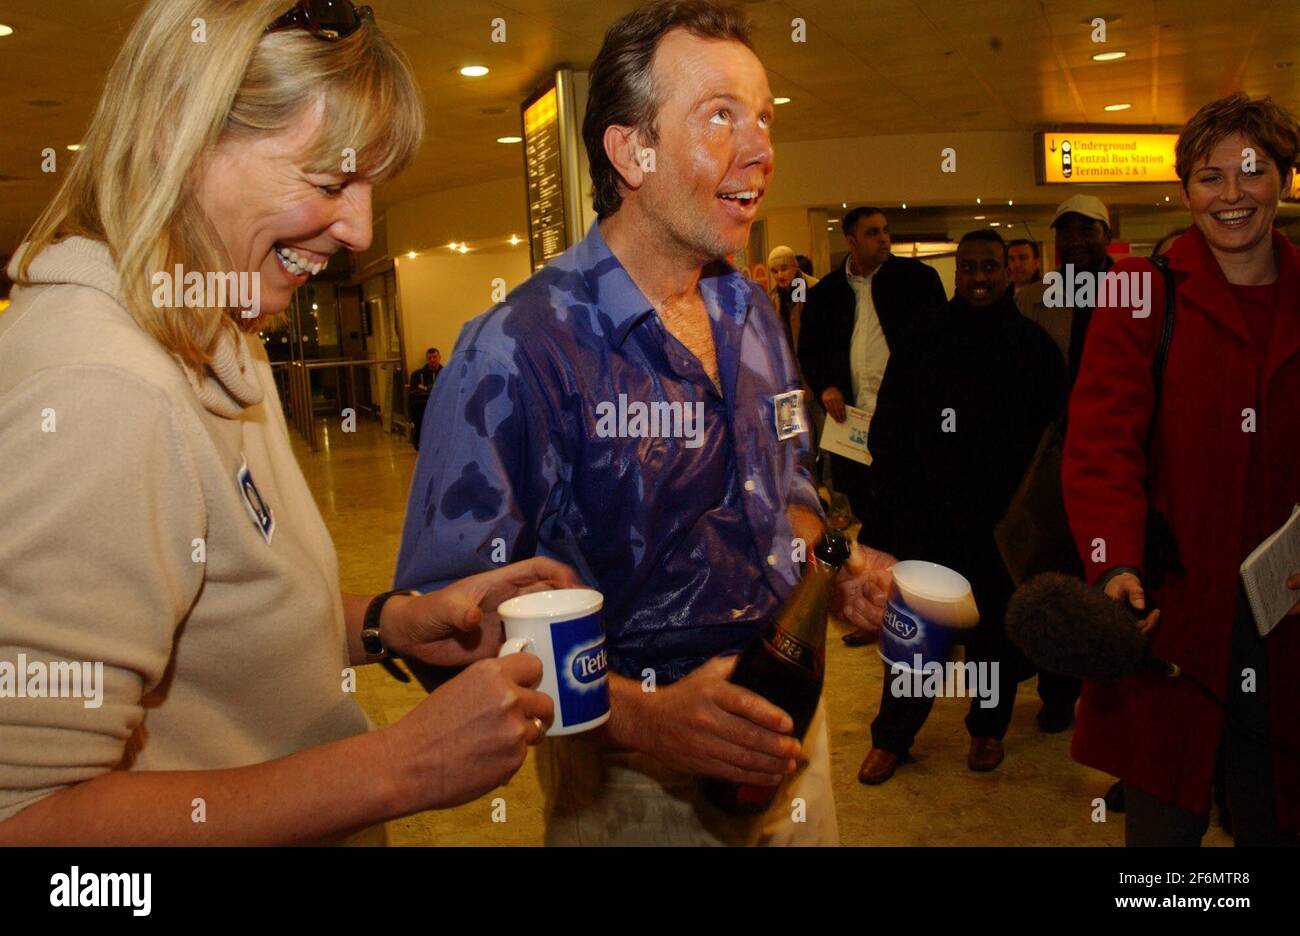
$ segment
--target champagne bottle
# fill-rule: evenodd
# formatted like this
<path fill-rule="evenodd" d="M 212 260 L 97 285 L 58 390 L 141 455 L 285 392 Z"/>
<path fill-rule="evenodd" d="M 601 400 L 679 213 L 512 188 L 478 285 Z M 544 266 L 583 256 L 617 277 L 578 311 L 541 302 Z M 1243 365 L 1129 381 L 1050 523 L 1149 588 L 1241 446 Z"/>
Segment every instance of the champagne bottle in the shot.
<path fill-rule="evenodd" d="M 825 671 L 825 639 L 829 605 L 838 571 L 849 556 L 849 546 L 841 533 L 829 529 L 817 544 L 797 586 L 777 616 L 741 654 L 729 681 L 760 695 L 788 713 L 794 722 L 794 736 L 802 742 L 819 704 Z M 717 807 L 732 814 L 751 815 L 761 813 L 770 805 L 780 788 L 748 785 L 708 778 L 702 784 L 705 797 Z"/>

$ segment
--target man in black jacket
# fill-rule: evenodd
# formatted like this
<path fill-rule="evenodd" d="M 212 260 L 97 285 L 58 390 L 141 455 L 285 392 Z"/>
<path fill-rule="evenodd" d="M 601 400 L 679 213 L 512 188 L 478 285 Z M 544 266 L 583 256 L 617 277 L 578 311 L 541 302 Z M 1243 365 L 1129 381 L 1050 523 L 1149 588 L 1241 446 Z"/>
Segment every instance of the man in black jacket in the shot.
<path fill-rule="evenodd" d="M 993 770 L 1003 759 L 1002 739 L 1010 722 L 1018 682 L 1033 671 L 1004 635 L 1003 616 L 1013 588 L 995 543 L 994 531 L 1031 461 L 1045 427 L 1057 415 L 1065 395 L 1066 373 L 1063 358 L 1050 336 L 1039 325 L 1021 316 L 1007 293 L 1006 248 L 998 234 L 984 228 L 963 236 L 957 252 L 956 295 L 944 312 L 917 326 L 896 348 L 879 395 L 879 403 L 869 434 L 875 497 L 889 505 L 896 521 L 878 547 L 900 558 L 935 562 L 953 569 L 969 579 L 980 616 L 979 625 L 966 634 L 966 660 L 986 668 L 978 683 L 997 689 L 988 699 L 972 698 L 966 724 L 972 740 L 967 765 L 974 771 Z M 885 782 L 905 755 L 932 708 L 933 697 L 899 694 L 897 675 L 886 662 L 880 712 L 872 725 L 872 745 L 858 776 L 867 785 Z"/>
<path fill-rule="evenodd" d="M 889 224 L 881 208 L 857 207 L 846 213 L 841 223 L 849 253 L 844 263 L 819 281 L 808 293 L 797 352 L 805 380 L 830 417 L 844 423 L 846 404 L 872 412 L 892 349 L 917 322 L 946 308 L 946 295 L 937 271 L 917 260 L 892 256 Z M 861 523 L 858 541 L 873 547 L 885 537 L 889 523 L 887 506 L 874 501 L 871 494 L 871 467 L 850 459 L 832 454 L 831 466 L 834 488 L 848 497 L 852 510 Z M 849 634 L 844 640 L 852 645 L 869 642 L 870 634 Z"/>

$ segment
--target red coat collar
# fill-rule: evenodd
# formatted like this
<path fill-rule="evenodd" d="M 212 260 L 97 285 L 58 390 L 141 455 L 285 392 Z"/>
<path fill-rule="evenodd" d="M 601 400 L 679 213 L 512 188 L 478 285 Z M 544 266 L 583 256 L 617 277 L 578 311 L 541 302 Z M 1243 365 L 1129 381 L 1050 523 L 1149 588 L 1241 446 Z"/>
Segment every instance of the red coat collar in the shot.
<path fill-rule="evenodd" d="M 1199 228 L 1194 226 L 1174 241 L 1166 256 L 1175 275 L 1179 304 L 1197 307 L 1248 345 L 1251 340 L 1250 333 L 1229 283 Z M 1280 302 L 1279 317 L 1270 345 L 1266 364 L 1265 381 L 1292 355 L 1300 351 L 1300 252 L 1279 230 L 1273 229 L 1272 242 L 1279 262 L 1278 293 Z"/>

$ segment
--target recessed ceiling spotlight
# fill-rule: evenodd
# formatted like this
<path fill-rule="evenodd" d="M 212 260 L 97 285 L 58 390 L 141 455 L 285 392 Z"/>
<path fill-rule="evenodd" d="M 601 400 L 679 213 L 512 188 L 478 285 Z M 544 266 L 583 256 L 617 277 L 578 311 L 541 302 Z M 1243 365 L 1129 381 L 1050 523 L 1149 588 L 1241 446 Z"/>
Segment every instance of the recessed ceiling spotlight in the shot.
<path fill-rule="evenodd" d="M 412 260 L 417 258 L 418 254 L 413 249 L 407 253 L 407 258 Z"/>
<path fill-rule="evenodd" d="M 518 136 L 504 136 L 497 138 L 496 142 L 503 144 L 517 144 L 522 142 L 522 138 Z"/>
<path fill-rule="evenodd" d="M 775 97 L 772 102 L 776 105 L 782 105 L 787 104 L 791 102 L 791 98 L 787 97 Z"/>
<path fill-rule="evenodd" d="M 467 244 L 462 243 L 458 249 L 459 253 L 464 254 L 469 251 Z"/>
<path fill-rule="evenodd" d="M 66 149 L 73 152 L 78 152 L 81 148 L 81 144 L 68 144 Z"/>
<path fill-rule="evenodd" d="M 1000 222 L 999 222 L 994 221 L 990 222 L 990 227 L 999 227 L 1001 226 Z"/>
<path fill-rule="evenodd" d="M 901 204 L 902 209 L 906 210 L 907 206 L 906 201 Z"/>
<path fill-rule="evenodd" d="M 1104 110 L 1108 112 L 1114 112 L 1123 111 L 1131 108 L 1131 103 L 1118 103 L 1104 106 Z"/>
<path fill-rule="evenodd" d="M 4 24 L 0 24 L 0 37 L 10 36 L 14 31 L 10 26 Z"/>
<path fill-rule="evenodd" d="M 489 70 L 486 66 L 478 65 L 472 65 L 460 68 L 459 71 L 462 76 L 474 78 L 482 77 L 488 74 Z"/>
<path fill-rule="evenodd" d="M 520 242 L 520 238 L 517 237 L 517 235 L 512 234 L 509 240 L 509 242 L 512 246 L 516 246 Z"/>
<path fill-rule="evenodd" d="M 987 216 L 981 215 L 979 216 L 975 216 L 974 215 L 973 220 L 985 220 Z"/>
<path fill-rule="evenodd" d="M 1127 51 L 1111 51 L 1097 53 L 1092 56 L 1093 60 L 1099 62 L 1105 62 L 1118 60 L 1127 57 Z"/>

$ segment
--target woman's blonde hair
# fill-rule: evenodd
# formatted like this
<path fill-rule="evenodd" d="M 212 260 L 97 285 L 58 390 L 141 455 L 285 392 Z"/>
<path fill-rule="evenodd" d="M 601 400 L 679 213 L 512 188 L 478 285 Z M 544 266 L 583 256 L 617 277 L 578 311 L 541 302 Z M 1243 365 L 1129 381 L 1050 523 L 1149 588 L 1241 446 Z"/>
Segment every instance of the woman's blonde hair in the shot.
<path fill-rule="evenodd" d="M 76 234 L 106 242 L 118 268 L 123 303 L 142 328 L 187 364 L 202 369 L 223 329 L 235 328 L 230 308 L 154 307 L 152 275 L 181 265 L 185 271 L 218 272 L 231 269 L 227 250 L 196 200 L 197 176 L 209 151 L 221 140 L 278 131 L 290 126 L 308 104 L 323 104 L 319 132 L 304 146 L 304 166 L 310 172 L 339 173 L 345 168 L 345 149 L 355 153 L 356 176 L 377 182 L 398 173 L 412 158 L 424 131 L 421 96 L 405 56 L 369 21 L 347 39 L 328 43 L 299 28 L 265 35 L 266 26 L 289 8 L 292 0 L 150 0 L 130 31 L 107 77 L 105 88 L 75 161 L 56 195 L 28 233 L 16 283 L 26 285 L 31 262 L 44 248 Z"/>

